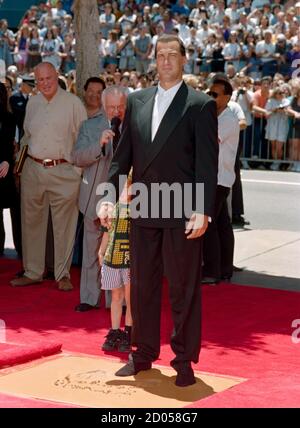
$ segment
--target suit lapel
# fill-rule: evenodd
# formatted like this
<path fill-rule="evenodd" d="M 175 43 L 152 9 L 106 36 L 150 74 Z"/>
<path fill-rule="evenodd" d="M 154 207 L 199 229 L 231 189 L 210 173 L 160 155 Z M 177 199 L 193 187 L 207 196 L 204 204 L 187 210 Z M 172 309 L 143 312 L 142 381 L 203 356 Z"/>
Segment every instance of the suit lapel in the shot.
<path fill-rule="evenodd" d="M 139 130 L 140 137 L 140 142 L 146 145 L 151 141 L 151 125 L 152 121 L 151 121 L 154 103 L 157 88 L 153 86 L 153 90 L 149 91 L 146 98 L 142 100 L 138 100 L 138 106 L 137 123 Z"/>
<path fill-rule="evenodd" d="M 144 118 L 144 137 L 143 139 L 146 143 L 145 151 L 146 150 L 145 162 L 142 171 L 144 171 L 159 153 L 173 131 L 184 115 L 188 107 L 187 97 L 188 99 L 188 89 L 185 83 L 183 83 L 176 94 L 172 102 L 164 116 L 160 124 L 153 142 L 151 136 L 152 114 L 155 97 L 153 95 L 151 102 L 151 110 L 148 106 L 145 112 L 146 114 Z M 145 133 L 145 129 L 147 129 L 147 134 Z M 144 109 L 146 107 L 145 103 Z"/>

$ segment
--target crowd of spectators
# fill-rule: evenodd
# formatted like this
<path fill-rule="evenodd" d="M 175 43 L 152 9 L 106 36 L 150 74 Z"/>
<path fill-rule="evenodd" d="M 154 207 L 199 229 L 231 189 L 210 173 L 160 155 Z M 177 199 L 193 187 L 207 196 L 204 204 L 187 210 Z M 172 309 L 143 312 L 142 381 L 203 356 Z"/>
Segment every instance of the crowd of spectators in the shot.
<path fill-rule="evenodd" d="M 233 99 L 241 105 L 247 118 L 247 129 L 241 133 L 242 152 L 244 167 L 252 167 L 256 159 L 273 161 L 260 163 L 261 167 L 277 169 L 281 166 L 300 172 L 300 106 L 298 102 L 300 91 L 300 69 L 297 62 L 300 58 L 300 3 L 275 0 L 271 2 L 267 0 L 210 0 L 162 0 L 159 4 L 149 0 L 126 0 L 114 1 L 98 0 L 99 14 L 99 74 L 105 78 L 107 84 L 120 84 L 132 91 L 154 84 L 157 79 L 155 67 L 155 46 L 158 36 L 164 33 L 180 35 L 187 48 L 187 62 L 184 70 L 189 84 L 200 90 L 207 90 L 209 77 L 215 72 L 225 72 L 232 82 L 234 89 Z M 76 66 L 75 37 L 71 1 L 55 1 L 49 2 L 39 2 L 26 12 L 17 31 L 13 32 L 4 18 L 0 23 L 0 59 L 4 60 L 9 74 L 17 81 L 16 74 L 29 74 L 40 61 L 50 61 L 62 76 L 68 89 L 75 93 Z"/>

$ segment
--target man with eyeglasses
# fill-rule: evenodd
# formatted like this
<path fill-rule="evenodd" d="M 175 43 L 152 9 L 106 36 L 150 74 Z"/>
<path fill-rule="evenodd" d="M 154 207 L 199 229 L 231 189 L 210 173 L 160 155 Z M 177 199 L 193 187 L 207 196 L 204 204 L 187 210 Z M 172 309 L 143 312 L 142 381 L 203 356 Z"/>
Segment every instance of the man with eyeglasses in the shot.
<path fill-rule="evenodd" d="M 96 188 L 101 183 L 106 182 L 112 157 L 117 144 L 116 136 L 110 128 L 112 120 L 118 120 L 120 126 L 125 115 L 127 96 L 126 88 L 111 86 L 102 91 L 104 82 L 99 78 L 94 77 L 87 80 L 85 87 L 86 92 L 85 99 L 89 101 L 90 112 L 88 120 L 84 121 L 80 129 L 76 144 L 72 152 L 72 160 L 76 166 L 83 168 L 83 177 L 80 188 L 79 201 L 79 208 L 84 217 L 83 253 L 80 288 L 80 303 L 74 309 L 78 312 L 85 312 L 97 308 L 99 304 L 100 292 L 100 274 L 98 260 L 98 252 L 102 237 L 100 229 L 100 222 L 97 216 L 96 208 L 99 198 L 96 194 Z M 94 111 L 91 115 L 92 99 Z M 92 90 L 97 92 L 92 95 Z"/>
<path fill-rule="evenodd" d="M 231 222 L 228 211 L 227 200 L 230 190 L 235 180 L 235 173 L 234 168 L 239 139 L 239 134 L 240 130 L 238 118 L 228 106 L 233 90 L 230 81 L 222 74 L 218 74 L 213 77 L 208 95 L 215 99 L 217 105 L 218 123 L 219 154 L 218 163 L 218 181 L 214 212 L 212 221 L 208 226 L 206 234 L 204 235 L 203 258 L 204 263 L 202 284 L 216 285 L 221 279 L 228 280 L 231 278 L 233 271 L 233 261 L 234 237 Z"/>

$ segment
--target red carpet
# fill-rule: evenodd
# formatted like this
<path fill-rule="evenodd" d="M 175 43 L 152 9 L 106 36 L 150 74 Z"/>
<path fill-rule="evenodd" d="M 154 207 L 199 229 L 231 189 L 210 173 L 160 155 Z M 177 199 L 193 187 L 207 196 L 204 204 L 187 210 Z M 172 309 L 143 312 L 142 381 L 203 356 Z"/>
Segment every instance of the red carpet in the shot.
<path fill-rule="evenodd" d="M 57 343 L 52 343 L 52 344 L 44 342 L 38 342 L 33 344 L 27 345 L 20 345 L 4 343 L 0 343 L 0 369 L 6 367 L 27 362 L 36 359 L 52 355 L 60 352 L 62 345 Z"/>
<path fill-rule="evenodd" d="M 300 318 L 300 293 L 241 286 L 229 284 L 222 284 L 216 287 L 203 286 L 203 344 L 197 369 L 201 371 L 245 378 L 249 380 L 233 388 L 200 401 L 192 405 L 199 407 L 298 407 L 300 402 L 300 344 L 294 344 L 291 339 L 292 321 Z M 63 343 L 63 351 L 72 351 L 96 355 L 104 354 L 100 348 L 109 325 L 110 312 L 102 308 L 84 313 L 76 313 L 73 308 L 79 301 L 79 271 L 75 268 L 72 273 L 76 289 L 71 292 L 59 292 L 54 281 L 23 288 L 12 288 L 8 282 L 19 268 L 17 261 L 0 259 L 0 318 L 5 320 L 7 341 L 22 345 L 28 345 L 41 341 Z M 173 355 L 168 343 L 172 328 L 168 300 L 165 298 L 163 303 L 161 353 L 158 363 L 168 365 Z"/>

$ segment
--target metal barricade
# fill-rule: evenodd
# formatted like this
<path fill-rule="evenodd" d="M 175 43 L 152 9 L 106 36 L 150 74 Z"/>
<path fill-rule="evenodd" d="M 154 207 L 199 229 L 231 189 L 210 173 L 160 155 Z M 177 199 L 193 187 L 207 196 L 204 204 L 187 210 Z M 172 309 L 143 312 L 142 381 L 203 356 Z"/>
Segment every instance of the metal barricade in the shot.
<path fill-rule="evenodd" d="M 271 163 L 275 165 L 278 164 L 288 164 L 293 162 L 293 157 L 291 140 L 295 139 L 295 120 L 291 118 L 289 121 L 289 131 L 286 140 L 281 145 L 281 146 L 265 138 L 265 134 L 267 121 L 264 117 L 256 117 L 252 114 L 252 124 L 240 133 L 241 160 L 249 162 L 255 166 L 255 163 Z M 282 153 L 279 156 L 278 153 Z"/>

